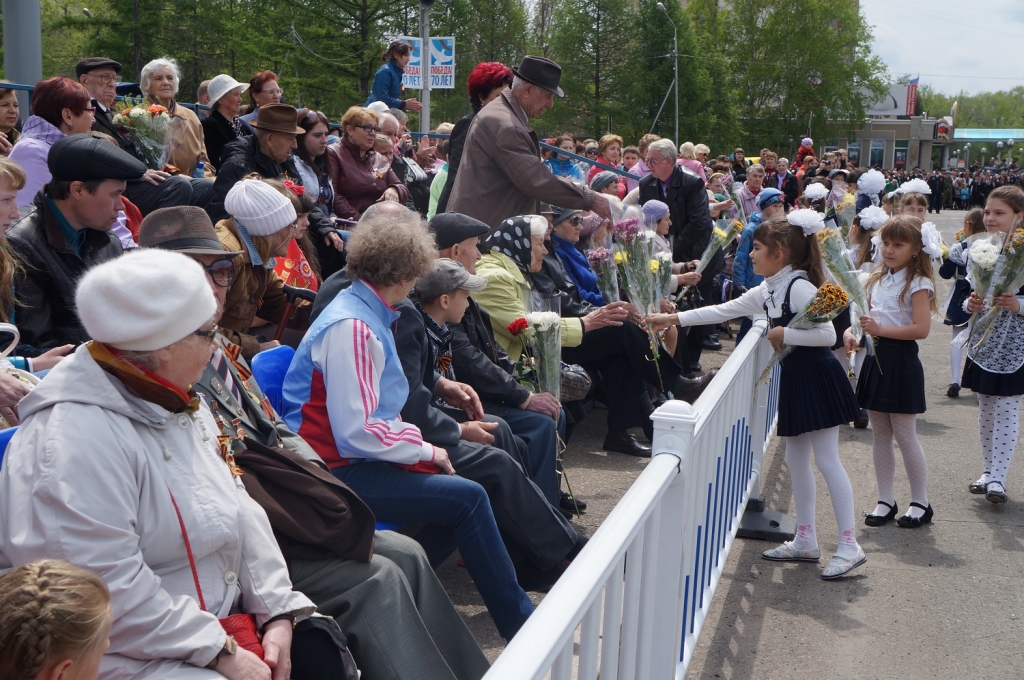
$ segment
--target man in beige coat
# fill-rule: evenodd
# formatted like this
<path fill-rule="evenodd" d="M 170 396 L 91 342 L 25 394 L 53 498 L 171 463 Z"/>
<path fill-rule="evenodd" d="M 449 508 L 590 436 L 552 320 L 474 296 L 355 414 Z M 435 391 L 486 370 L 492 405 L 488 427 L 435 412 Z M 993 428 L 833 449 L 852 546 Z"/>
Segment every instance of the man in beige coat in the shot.
<path fill-rule="evenodd" d="M 605 197 L 564 177 L 555 177 L 540 158 L 539 138 L 528 122 L 553 106 L 554 96 L 564 96 L 558 85 L 562 69 L 552 61 L 527 55 L 516 70 L 512 86 L 481 110 L 470 126 L 460 167 L 448 206 L 449 211 L 469 215 L 487 224 L 493 231 L 503 220 L 517 215 L 538 213 L 538 201 L 562 207 L 593 211 L 603 217 L 610 217 L 608 201 Z"/>

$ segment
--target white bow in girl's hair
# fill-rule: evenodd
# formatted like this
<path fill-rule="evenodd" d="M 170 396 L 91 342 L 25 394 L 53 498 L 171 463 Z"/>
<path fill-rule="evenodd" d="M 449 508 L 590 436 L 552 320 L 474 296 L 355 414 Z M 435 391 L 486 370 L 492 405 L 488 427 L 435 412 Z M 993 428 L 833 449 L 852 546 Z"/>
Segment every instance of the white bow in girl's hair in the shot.
<path fill-rule="evenodd" d="M 923 244 L 922 251 L 934 260 L 941 260 L 943 256 L 942 247 L 943 245 L 941 236 L 936 226 L 930 222 L 926 222 L 921 226 L 922 244 Z"/>
<path fill-rule="evenodd" d="M 931 195 L 931 189 L 925 180 L 918 178 L 914 178 L 901 185 L 898 189 L 898 193 L 920 193 L 926 195 Z"/>
<path fill-rule="evenodd" d="M 801 228 L 805 236 L 810 236 L 817 233 L 825 228 L 824 217 L 821 213 L 811 209 L 797 209 L 787 214 L 786 219 L 790 224 Z"/>
<path fill-rule="evenodd" d="M 858 214 L 860 221 L 859 223 L 862 230 L 866 230 L 873 231 L 879 228 L 889 217 L 887 213 L 881 208 L 872 205 L 865 208 Z"/>
<path fill-rule="evenodd" d="M 871 237 L 872 251 L 872 262 L 878 262 L 881 255 L 882 239 L 879 231 L 878 231 Z"/>
<path fill-rule="evenodd" d="M 829 190 L 824 184 L 818 183 L 812 183 L 807 186 L 804 191 L 804 196 L 805 196 L 812 201 L 818 201 L 825 198 L 829 194 Z"/>
<path fill-rule="evenodd" d="M 882 173 L 874 169 L 870 169 L 858 179 L 857 184 L 859 190 L 870 197 L 874 206 L 878 204 L 878 196 L 885 187 L 886 181 Z"/>

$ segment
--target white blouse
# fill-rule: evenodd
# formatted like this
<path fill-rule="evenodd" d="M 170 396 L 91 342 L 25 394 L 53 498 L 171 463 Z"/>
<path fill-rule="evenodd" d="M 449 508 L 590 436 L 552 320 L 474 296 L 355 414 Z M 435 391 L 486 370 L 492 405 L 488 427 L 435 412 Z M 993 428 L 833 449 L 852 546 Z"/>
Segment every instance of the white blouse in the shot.
<path fill-rule="evenodd" d="M 787 266 L 738 298 L 719 305 L 713 305 L 678 313 L 680 326 L 690 326 L 716 323 L 740 317 L 763 314 L 767 305 L 769 317 L 776 319 L 782 317 L 782 308 L 791 280 L 800 277 L 793 285 L 790 294 L 790 310 L 799 314 L 811 301 L 817 292 L 817 287 L 805 278 L 806 273 Z M 830 347 L 835 343 L 836 337 L 834 326 L 829 322 L 804 330 L 787 327 L 784 332 L 784 343 L 793 346 L 823 346 Z"/>
<path fill-rule="evenodd" d="M 916 291 L 925 290 L 929 291 L 929 299 L 933 299 L 935 295 L 934 283 L 928 278 L 919 276 L 912 281 L 906 295 L 903 295 L 909 270 L 905 268 L 895 273 L 890 270 L 882 278 L 871 285 L 866 292 L 869 298 L 870 316 L 882 326 L 906 326 L 913 323 L 913 311 L 911 298 Z"/>

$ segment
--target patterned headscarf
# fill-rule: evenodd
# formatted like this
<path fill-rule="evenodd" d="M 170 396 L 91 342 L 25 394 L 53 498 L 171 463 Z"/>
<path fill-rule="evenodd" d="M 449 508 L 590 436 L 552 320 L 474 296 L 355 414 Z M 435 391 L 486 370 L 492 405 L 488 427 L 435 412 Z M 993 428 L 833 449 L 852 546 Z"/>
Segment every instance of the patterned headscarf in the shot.
<path fill-rule="evenodd" d="M 532 260 L 531 223 L 530 216 L 516 216 L 503 221 L 494 232 L 483 241 L 483 248 L 485 252 L 497 251 L 509 257 L 517 266 L 524 275 L 529 273 Z"/>

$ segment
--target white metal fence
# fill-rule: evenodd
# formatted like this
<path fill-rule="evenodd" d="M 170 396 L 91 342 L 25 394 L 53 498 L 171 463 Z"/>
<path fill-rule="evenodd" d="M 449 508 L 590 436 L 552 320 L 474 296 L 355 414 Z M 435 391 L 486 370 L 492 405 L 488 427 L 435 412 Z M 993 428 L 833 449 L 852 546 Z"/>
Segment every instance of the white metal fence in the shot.
<path fill-rule="evenodd" d="M 748 499 L 760 493 L 761 459 L 774 434 L 777 406 L 777 380 L 759 386 L 755 397 L 754 387 L 772 351 L 761 335 L 767 321 L 758 320 L 703 395 L 692 407 L 684 402 L 670 401 L 656 411 L 653 459 L 485 676 L 485 680 L 570 680 L 657 680 L 683 677 L 712 600 Z"/>

